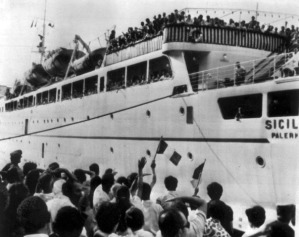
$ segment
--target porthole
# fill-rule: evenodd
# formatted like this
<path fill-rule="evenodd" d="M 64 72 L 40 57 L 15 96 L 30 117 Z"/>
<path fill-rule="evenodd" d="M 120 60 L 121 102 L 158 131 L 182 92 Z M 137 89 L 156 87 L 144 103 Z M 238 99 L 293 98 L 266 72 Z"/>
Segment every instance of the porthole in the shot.
<path fill-rule="evenodd" d="M 190 152 L 187 153 L 188 158 L 192 160 L 193 158 L 193 154 Z"/>
<path fill-rule="evenodd" d="M 111 146 L 110 149 L 111 153 L 114 153 L 114 150 Z"/>
<path fill-rule="evenodd" d="M 146 112 L 147 117 L 150 117 L 151 115 L 151 113 L 148 109 Z"/>
<path fill-rule="evenodd" d="M 264 159 L 262 157 L 258 156 L 257 158 L 256 156 L 256 162 L 259 166 L 263 168 L 263 166 L 264 168 L 266 164 Z"/>
<path fill-rule="evenodd" d="M 179 112 L 183 115 L 184 115 L 185 111 L 184 107 L 180 107 Z"/>
<path fill-rule="evenodd" d="M 148 156 L 151 156 L 151 154 L 150 150 L 147 150 L 146 153 Z"/>

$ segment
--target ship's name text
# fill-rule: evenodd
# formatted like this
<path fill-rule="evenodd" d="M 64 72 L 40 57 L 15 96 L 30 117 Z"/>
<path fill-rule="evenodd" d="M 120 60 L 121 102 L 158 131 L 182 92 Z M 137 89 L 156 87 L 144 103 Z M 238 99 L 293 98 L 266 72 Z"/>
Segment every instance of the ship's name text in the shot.
<path fill-rule="evenodd" d="M 265 128 L 268 130 L 286 130 L 284 129 L 293 130 L 298 130 L 299 128 L 299 124 L 298 120 L 294 119 L 278 119 L 276 120 L 266 120 L 265 123 Z M 281 132 L 273 131 L 271 134 L 271 138 L 276 139 L 297 139 L 299 136 L 297 132 L 292 131 L 285 132 Z"/>

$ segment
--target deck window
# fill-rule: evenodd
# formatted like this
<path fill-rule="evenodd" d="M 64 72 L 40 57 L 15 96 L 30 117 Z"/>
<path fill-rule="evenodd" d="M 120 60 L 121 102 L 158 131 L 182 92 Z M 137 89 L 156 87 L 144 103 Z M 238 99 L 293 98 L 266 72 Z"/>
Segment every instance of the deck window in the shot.
<path fill-rule="evenodd" d="M 104 91 L 105 85 L 105 79 L 106 78 L 102 77 L 100 79 L 100 86 L 99 90 L 100 92 Z"/>
<path fill-rule="evenodd" d="M 268 117 L 280 117 L 293 116 L 297 116 L 299 115 L 298 111 L 299 105 L 299 90 L 287 90 L 289 91 L 284 91 L 274 92 L 268 93 Z"/>
<path fill-rule="evenodd" d="M 142 62 L 128 67 L 127 76 L 127 85 L 128 87 L 136 85 L 144 84 L 146 81 L 146 74 L 147 62 Z"/>
<path fill-rule="evenodd" d="M 49 103 L 55 103 L 56 101 L 56 88 L 52 89 L 49 91 Z"/>
<path fill-rule="evenodd" d="M 5 106 L 5 110 L 7 111 L 11 111 L 12 109 L 11 108 L 11 104 L 12 106 L 11 101 L 10 103 L 6 103 Z"/>
<path fill-rule="evenodd" d="M 71 94 L 72 84 L 68 84 L 63 86 L 62 87 L 62 100 L 67 100 L 71 99 Z"/>
<path fill-rule="evenodd" d="M 17 109 L 18 101 L 13 101 L 13 110 L 16 110 Z"/>
<path fill-rule="evenodd" d="M 84 80 L 81 80 L 73 83 L 73 88 L 72 97 L 75 98 L 82 98 L 83 96 Z"/>
<path fill-rule="evenodd" d="M 119 69 L 118 69 L 111 71 L 107 73 L 108 77 L 107 86 L 107 91 L 115 90 L 120 89 L 125 85 L 125 68 L 121 68 Z"/>
<path fill-rule="evenodd" d="M 42 93 L 42 102 L 43 104 L 47 104 L 49 100 L 48 95 L 49 94 L 48 91 L 46 91 Z"/>
<path fill-rule="evenodd" d="M 149 81 L 152 82 L 158 82 L 156 81 L 172 78 L 172 71 L 170 65 L 169 59 L 165 56 L 163 56 L 149 61 Z"/>
<path fill-rule="evenodd" d="M 218 102 L 222 115 L 224 119 L 237 119 L 260 118 L 262 115 L 262 94 L 253 94 L 251 95 L 239 96 L 220 98 Z"/>
<path fill-rule="evenodd" d="M 42 94 L 40 93 L 38 93 L 36 97 L 36 104 L 38 105 L 42 104 Z"/>
<path fill-rule="evenodd" d="M 27 107 L 31 107 L 35 105 L 34 104 L 33 96 L 29 96 L 31 97 L 28 97 L 28 101 L 27 104 L 28 102 Z"/>
<path fill-rule="evenodd" d="M 18 109 L 20 109 L 24 108 L 24 99 L 20 99 L 19 101 L 19 105 Z"/>
<path fill-rule="evenodd" d="M 89 95 L 96 94 L 97 92 L 97 86 L 98 80 L 98 76 L 91 76 L 93 77 L 86 78 L 85 81 L 85 88 L 84 95 Z"/>
<path fill-rule="evenodd" d="M 25 97 L 24 100 L 24 108 L 27 108 L 29 103 L 28 102 L 28 97 Z"/>

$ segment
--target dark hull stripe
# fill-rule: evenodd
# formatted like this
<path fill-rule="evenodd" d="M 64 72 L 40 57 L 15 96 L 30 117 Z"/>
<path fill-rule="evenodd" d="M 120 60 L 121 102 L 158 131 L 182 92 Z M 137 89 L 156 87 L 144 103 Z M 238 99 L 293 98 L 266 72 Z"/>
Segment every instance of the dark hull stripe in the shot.
<path fill-rule="evenodd" d="M 167 141 L 196 142 L 208 142 L 227 143 L 269 143 L 269 140 L 265 138 L 187 138 L 167 137 L 163 137 L 163 139 Z M 161 137 L 134 137 L 104 136 L 73 136 L 53 135 L 35 135 L 33 136 L 44 137 L 58 138 L 75 139 L 81 139 L 102 140 L 121 140 L 152 141 L 159 141 Z"/>

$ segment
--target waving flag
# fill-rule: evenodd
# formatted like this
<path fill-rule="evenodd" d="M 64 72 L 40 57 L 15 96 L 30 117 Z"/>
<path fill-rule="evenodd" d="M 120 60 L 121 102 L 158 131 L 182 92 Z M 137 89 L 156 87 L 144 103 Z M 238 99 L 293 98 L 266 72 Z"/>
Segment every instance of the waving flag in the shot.
<path fill-rule="evenodd" d="M 168 145 L 163 138 L 161 138 L 157 149 L 157 154 L 162 154 L 167 158 L 175 165 L 177 166 L 181 159 L 181 155 L 177 152 L 176 152 L 174 148 L 172 148 L 169 146 Z"/>
<path fill-rule="evenodd" d="M 194 188 L 197 188 L 200 183 L 203 170 L 205 163 L 206 160 L 196 168 L 193 173 L 191 183 Z"/>

